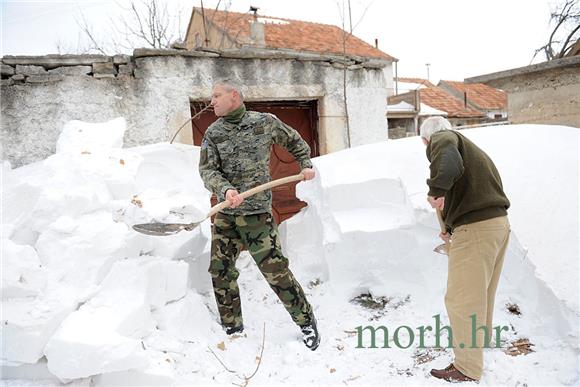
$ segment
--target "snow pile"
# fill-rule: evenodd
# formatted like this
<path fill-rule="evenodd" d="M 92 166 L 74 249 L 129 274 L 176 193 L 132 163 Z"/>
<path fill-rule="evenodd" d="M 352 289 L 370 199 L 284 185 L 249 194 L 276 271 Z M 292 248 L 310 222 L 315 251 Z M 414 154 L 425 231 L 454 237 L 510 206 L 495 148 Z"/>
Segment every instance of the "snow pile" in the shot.
<path fill-rule="evenodd" d="M 538 269 L 538 277 L 546 282 L 558 297 L 580 316 L 580 287 L 578 279 L 580 271 L 579 246 L 580 158 L 580 134 L 577 128 L 558 126 L 530 125 L 513 125 L 506 129 L 500 126 L 491 128 L 489 132 L 484 130 L 473 130 L 465 131 L 466 135 L 486 150 L 496 163 L 502 174 L 506 193 L 511 200 L 510 217 L 512 228 L 528 250 L 530 259 Z"/>
<path fill-rule="evenodd" d="M 70 121 L 66 123 L 57 141 L 56 149 L 57 153 L 66 152 L 90 152 L 99 149 L 118 148 L 122 148 L 123 144 L 123 138 L 126 127 L 126 123 L 124 118 L 120 117 L 105 123 L 88 123 L 76 120 Z"/>
<path fill-rule="evenodd" d="M 76 121 L 67 123 L 58 141 L 58 152 L 44 161 L 13 170 L 3 162 L 2 207 L 2 364 L 12 366 L 36 362 L 46 355 L 50 371 L 62 380 L 84 377 L 105 372 L 122 370 L 147 364 L 140 338 L 149 334 L 158 323 L 152 313 L 185 296 L 188 288 L 207 289 L 208 279 L 197 273 L 197 266 L 207 266 L 209 225 L 204 225 L 192 232 L 161 239 L 138 234 L 131 229 L 132 224 L 151 221 L 190 222 L 199 219 L 209 208 L 209 196 L 193 168 L 198 162 L 198 148 L 179 145 L 159 144 L 133 149 L 121 149 L 125 123 L 122 118 L 103 124 L 89 124 Z M 196 270 L 189 276 L 189 263 Z"/>
<path fill-rule="evenodd" d="M 323 341 L 319 349 L 312 353 L 301 344 L 298 331 L 246 252 L 238 260 L 245 330 L 242 336 L 227 337 L 220 327 L 207 270 L 209 255 L 209 221 L 192 231 L 169 237 L 148 237 L 133 232 L 129 225 L 148 221 L 187 222 L 199 219 L 209 209 L 209 196 L 197 174 L 198 148 L 180 145 L 158 144 L 128 149 L 119 149 L 117 121 L 91 128 L 109 138 L 93 142 L 88 135 L 81 140 L 74 136 L 89 127 L 78 122 L 63 132 L 60 151 L 43 162 L 12 170 L 3 164 L 2 263 L 2 372 L 5 379 L 51 379 L 56 383 L 72 380 L 93 385 L 170 385 L 243 384 L 260 364 L 251 384 L 376 384 L 439 384 L 427 375 L 430 368 L 446 366 L 453 355 L 450 349 L 433 349 L 434 334 L 425 335 L 426 348 L 419 347 L 418 338 L 406 349 L 393 346 L 395 328 L 434 325 L 435 315 L 448 325 L 444 305 L 447 258 L 431 251 L 438 243 L 436 218 L 426 201 L 428 167 L 424 147 L 418 137 L 359 147 L 314 159 L 317 179 L 297 185 L 297 194 L 309 206 L 280 226 L 283 248 L 316 313 Z M 513 232 L 497 296 L 494 324 L 508 328 L 502 335 L 502 349 L 487 349 L 483 385 L 576 384 L 578 380 L 578 131 L 567 127 L 520 125 L 463 131 L 495 159 L 513 208 L 509 211 Z M 391 348 L 367 348 L 357 348 L 356 326 L 387 326 Z M 530 340 L 533 352 L 525 356 L 508 356 L 504 351 L 516 338 Z M 406 344 L 412 337 L 405 333 L 398 338 Z M 260 358 L 263 339 L 266 349 Z"/>

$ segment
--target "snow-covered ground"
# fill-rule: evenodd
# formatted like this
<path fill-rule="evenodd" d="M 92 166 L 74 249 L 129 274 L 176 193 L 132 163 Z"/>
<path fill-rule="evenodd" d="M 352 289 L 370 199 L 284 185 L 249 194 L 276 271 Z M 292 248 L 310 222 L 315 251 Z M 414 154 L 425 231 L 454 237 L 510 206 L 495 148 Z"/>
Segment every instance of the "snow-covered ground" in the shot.
<path fill-rule="evenodd" d="M 198 147 L 162 144 L 122 149 L 123 119 L 102 124 L 68 123 L 58 142 L 57 153 L 44 161 L 16 169 L 2 163 L 2 382 L 6 385 L 50 386 L 68 382 L 81 386 L 258 384 L 262 385 L 437 385 L 442 383 L 428 376 L 428 370 L 446 366 L 453 356 L 450 349 L 436 349 L 434 335 L 427 331 L 424 348 L 419 348 L 417 327 L 436 324 L 433 316 L 439 315 L 443 325 L 448 323 L 443 302 L 446 280 L 446 257 L 431 251 L 438 243 L 436 217 L 425 201 L 428 165 L 420 138 L 409 138 L 355 148 L 315 158 L 316 180 L 298 184 L 298 195 L 310 205 L 279 227 L 293 270 L 314 307 L 322 337 L 321 347 L 313 353 L 301 343 L 299 332 L 246 253 L 238 259 L 245 328 L 243 336 L 229 337 L 220 328 L 208 273 L 210 227 L 207 221 L 195 230 L 168 237 L 145 236 L 132 231 L 131 224 L 151 221 L 186 222 L 197 220 L 209 209 L 209 195 L 197 174 Z M 512 237 L 496 301 L 495 325 L 509 327 L 502 335 L 502 348 L 487 350 L 482 385 L 555 385 L 579 383 L 579 188 L 579 129 L 555 126 L 514 125 L 462 131 L 493 157 L 501 173 L 511 206 Z M 387 327 L 390 348 L 384 348 L 381 334 L 377 332 L 378 348 L 369 348 L 368 334 L 358 349 L 357 326 Z M 504 350 L 516 339 L 529 339 L 533 353 L 510 357 Z M 412 328 L 415 339 L 408 349 L 409 332 L 401 326 Z M 367 294 L 366 302 L 355 302 Z"/>

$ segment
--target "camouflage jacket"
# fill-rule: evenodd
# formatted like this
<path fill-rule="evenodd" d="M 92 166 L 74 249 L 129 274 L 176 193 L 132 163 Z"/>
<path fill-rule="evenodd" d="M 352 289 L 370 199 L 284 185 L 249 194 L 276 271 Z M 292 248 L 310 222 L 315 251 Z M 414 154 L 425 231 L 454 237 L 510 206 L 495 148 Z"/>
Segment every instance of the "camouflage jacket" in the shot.
<path fill-rule="evenodd" d="M 269 172 L 270 151 L 273 144 L 277 144 L 285 148 L 296 158 L 302 169 L 313 167 L 310 158 L 310 148 L 297 131 L 284 123 L 273 114 L 247 111 L 239 124 L 228 123 L 223 118 L 219 118 L 207 130 L 202 140 L 199 167 L 199 171 L 206 188 L 217 195 L 218 201 L 225 201 L 225 192 L 229 189 L 235 189 L 240 193 L 271 180 Z M 268 190 L 247 198 L 239 207 L 232 209 L 223 209 L 223 213 L 235 215 L 247 215 L 267 212 L 271 212 L 272 192 Z"/>

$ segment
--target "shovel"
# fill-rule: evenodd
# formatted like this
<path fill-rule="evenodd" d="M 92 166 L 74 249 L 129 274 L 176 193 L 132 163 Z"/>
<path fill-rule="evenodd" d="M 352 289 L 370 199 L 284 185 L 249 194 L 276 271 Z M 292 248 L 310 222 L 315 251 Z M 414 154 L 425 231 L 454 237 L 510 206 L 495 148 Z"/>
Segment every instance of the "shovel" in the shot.
<path fill-rule="evenodd" d="M 146 223 L 133 225 L 134 230 L 141 233 L 154 236 L 167 236 L 176 234 L 182 230 L 191 231 L 207 219 L 224 209 L 230 207 L 231 203 L 227 200 L 226 200 L 212 207 L 204 218 L 198 222 L 188 223 Z M 249 190 L 239 194 L 244 199 L 262 191 L 285 184 L 292 182 L 304 180 L 304 175 L 302 173 L 275 180 L 269 182 L 255 187 Z"/>
<path fill-rule="evenodd" d="M 437 246 L 433 249 L 433 251 L 439 253 L 439 254 L 448 255 L 449 249 L 449 243 L 447 240 L 446 242 Z M 437 216 L 440 227 L 441 232 L 443 233 L 447 230 L 446 229 L 442 216 L 440 209 L 436 209 Z"/>

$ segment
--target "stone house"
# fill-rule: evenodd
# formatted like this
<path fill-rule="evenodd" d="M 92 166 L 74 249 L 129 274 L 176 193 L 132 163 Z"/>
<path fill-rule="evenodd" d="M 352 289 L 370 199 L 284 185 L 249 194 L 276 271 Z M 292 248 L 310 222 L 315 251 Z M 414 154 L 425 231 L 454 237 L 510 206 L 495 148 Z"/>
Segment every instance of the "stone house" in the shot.
<path fill-rule="evenodd" d="M 580 55 L 573 56 L 518 68 L 465 79 L 465 83 L 481 83 L 504 90 L 507 94 L 507 107 L 510 123 L 528 123 L 562 125 L 566 125 L 580 128 Z M 572 53 L 576 53 L 580 47 L 577 42 Z"/>
<path fill-rule="evenodd" d="M 442 80 L 436 85 L 425 79 L 417 78 L 401 78 L 396 83 L 398 94 L 388 97 L 388 106 L 389 138 L 396 138 L 417 135 L 421 124 L 427 118 L 433 116 L 443 116 L 449 120 L 454 127 L 485 124 L 492 122 L 503 121 L 507 119 L 506 97 L 503 91 L 481 84 L 466 84 L 461 82 L 447 81 Z"/>
<path fill-rule="evenodd" d="M 175 141 L 199 145 L 204 130 L 216 118 L 210 110 L 191 120 L 209 102 L 213 81 L 227 77 L 237 78 L 244 83 L 246 103 L 250 109 L 272 112 L 297 129 L 311 146 L 313 157 L 349 147 L 387 140 L 386 107 L 383 102 L 387 97 L 390 69 L 394 59 L 370 45 L 349 36 L 353 44 L 345 55 L 332 51 L 317 52 L 306 50 L 301 46 L 293 48 L 280 48 L 247 46 L 222 48 L 202 47 L 190 50 L 169 50 L 136 49 L 132 55 L 101 56 L 95 55 L 4 56 L 1 60 L 1 157 L 16 167 L 43 159 L 55 152 L 57 139 L 64 124 L 70 120 L 102 122 L 121 116 L 126 119 L 125 147 L 171 140 L 182 126 Z M 297 203 L 293 185 L 289 191 L 275 193 L 276 217 L 281 220 L 291 215 L 304 204 Z M 297 165 L 284 150 L 274 148 L 270 173 L 275 178 L 297 172 Z M 269 28 L 265 28 L 267 42 Z"/>
<path fill-rule="evenodd" d="M 251 13 L 242 13 L 193 7 L 185 39 L 185 47 L 190 50 L 198 48 L 228 49 L 235 48 L 255 47 L 315 53 L 319 53 L 362 58 L 366 60 L 375 59 L 382 62 L 386 62 L 383 68 L 388 90 L 393 90 L 392 63 L 398 60 L 378 49 L 378 40 L 374 47 L 353 35 L 346 32 L 337 26 L 276 17 L 258 15 L 258 9 L 254 7 L 249 8 Z"/>

